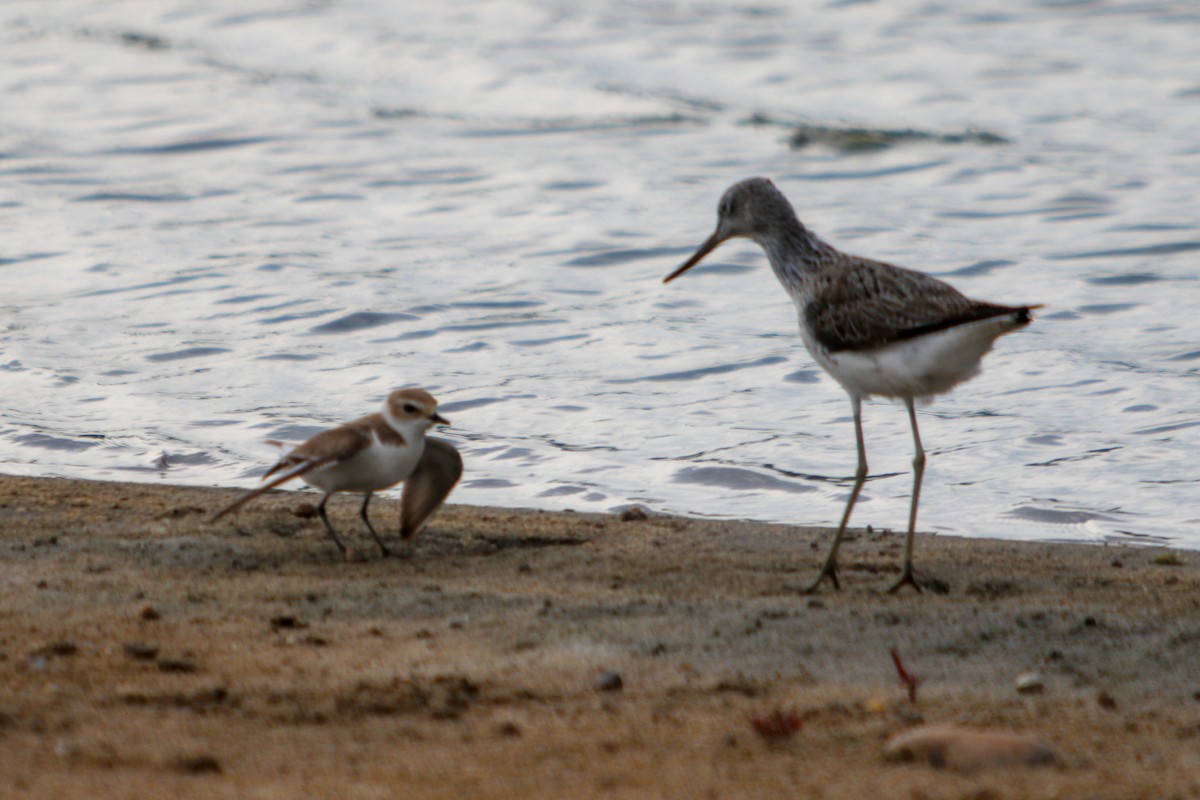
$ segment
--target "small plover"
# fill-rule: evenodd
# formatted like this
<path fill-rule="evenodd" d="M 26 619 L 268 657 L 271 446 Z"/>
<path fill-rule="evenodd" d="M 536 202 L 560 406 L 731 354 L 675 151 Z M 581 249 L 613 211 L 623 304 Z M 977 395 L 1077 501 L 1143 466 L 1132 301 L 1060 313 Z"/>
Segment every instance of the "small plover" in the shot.
<path fill-rule="evenodd" d="M 343 492 L 364 494 L 360 516 L 384 555 L 391 554 L 369 519 L 368 507 L 373 494 L 405 482 L 401 500 L 401 537 L 406 540 L 415 535 L 448 495 L 462 475 L 462 459 L 456 448 L 447 441 L 425 436 L 428 428 L 450 423 L 437 413 L 437 401 L 424 389 L 408 388 L 391 391 L 381 411 L 321 432 L 289 451 L 262 477 L 265 482 L 213 516 L 213 522 L 234 511 L 265 492 L 297 477 L 325 493 L 316 509 L 328 533 L 345 558 L 349 553 L 326 516 L 326 503 L 333 494 Z"/>

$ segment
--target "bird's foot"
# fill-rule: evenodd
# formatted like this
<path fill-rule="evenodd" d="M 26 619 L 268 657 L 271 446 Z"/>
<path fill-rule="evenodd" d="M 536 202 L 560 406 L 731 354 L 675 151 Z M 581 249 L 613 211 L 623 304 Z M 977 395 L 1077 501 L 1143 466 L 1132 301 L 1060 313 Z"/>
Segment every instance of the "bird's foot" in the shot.
<path fill-rule="evenodd" d="M 835 591 L 840 590 L 840 585 L 837 573 L 837 566 L 836 561 L 831 560 L 827 560 L 816 577 L 814 581 L 799 590 L 803 594 L 811 594 L 816 593 L 823 581 L 828 578 L 832 585 Z"/>
<path fill-rule="evenodd" d="M 922 593 L 923 589 L 916 579 L 914 573 L 911 562 L 905 562 L 902 568 L 901 576 L 886 590 L 888 594 L 895 594 L 903 587 L 907 585 L 912 587 L 918 593 Z"/>

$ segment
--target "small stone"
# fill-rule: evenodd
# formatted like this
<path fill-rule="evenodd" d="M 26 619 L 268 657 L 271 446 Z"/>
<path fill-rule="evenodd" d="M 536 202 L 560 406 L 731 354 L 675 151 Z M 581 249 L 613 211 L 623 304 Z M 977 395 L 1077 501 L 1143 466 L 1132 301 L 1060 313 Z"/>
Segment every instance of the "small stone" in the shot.
<path fill-rule="evenodd" d="M 129 642 L 122 645 L 123 650 L 127 656 L 137 660 L 152 660 L 157 657 L 160 648 L 156 645 L 137 642 Z"/>
<path fill-rule="evenodd" d="M 286 629 L 307 628 L 308 624 L 291 615 L 282 615 L 271 618 L 270 625 L 272 630 Z"/>
<path fill-rule="evenodd" d="M 911 729 L 894 736 L 885 747 L 885 756 L 892 760 L 925 762 L 934 767 L 969 772 L 992 768 L 1030 767 L 1056 763 L 1057 759 L 1053 751 L 1037 741 L 1009 731 L 977 730 L 948 725 L 931 725 Z"/>
<path fill-rule="evenodd" d="M 1044 690 L 1044 680 L 1040 673 L 1034 672 L 1027 672 L 1016 677 L 1015 684 L 1016 689 L 1019 693 L 1026 694 L 1041 694 Z"/>
<path fill-rule="evenodd" d="M 177 770 L 190 774 L 218 774 L 222 772 L 219 761 L 213 756 L 206 754 L 179 757 L 175 760 L 173 765 Z"/>
<path fill-rule="evenodd" d="M 117 688 L 114 695 L 118 701 L 125 703 L 135 705 L 146 704 L 149 698 L 146 692 L 142 687 L 126 684 Z"/>
<path fill-rule="evenodd" d="M 624 510 L 621 514 L 620 519 L 624 522 L 644 521 L 648 519 L 649 515 L 644 507 L 635 505 Z"/>
<path fill-rule="evenodd" d="M 68 641 L 57 641 L 41 645 L 30 652 L 30 656 L 58 657 L 73 656 L 78 653 L 78 648 L 75 643 Z"/>
<path fill-rule="evenodd" d="M 600 691 L 611 692 L 621 691 L 623 688 L 623 679 L 620 673 L 610 670 L 606 670 L 601 674 L 596 683 L 596 689 Z"/>
<path fill-rule="evenodd" d="M 145 621 L 156 621 L 161 619 L 161 615 L 152 605 L 144 605 L 141 609 L 139 613 L 141 619 Z"/>
<path fill-rule="evenodd" d="M 1102 708 L 1109 710 L 1115 710 L 1117 707 L 1116 699 L 1106 691 L 1102 690 L 1097 696 L 1098 705 Z"/>
<path fill-rule="evenodd" d="M 504 738 L 511 738 L 520 737 L 522 734 L 520 727 L 512 721 L 505 721 L 496 726 L 495 731 L 497 736 Z"/>
<path fill-rule="evenodd" d="M 158 667 L 160 671 L 171 673 L 181 673 L 186 674 L 198 672 L 198 666 L 192 659 L 186 658 L 167 658 L 158 661 Z"/>

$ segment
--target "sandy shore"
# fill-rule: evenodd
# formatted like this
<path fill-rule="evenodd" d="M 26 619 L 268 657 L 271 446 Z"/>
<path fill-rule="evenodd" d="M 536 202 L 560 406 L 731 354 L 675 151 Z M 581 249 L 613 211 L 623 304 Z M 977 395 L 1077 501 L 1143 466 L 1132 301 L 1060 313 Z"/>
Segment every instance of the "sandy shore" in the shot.
<path fill-rule="evenodd" d="M 314 495 L 278 491 L 214 526 L 205 519 L 236 491 L 0 476 L 0 673 L 0 797 L 677 798 L 1200 798 L 1200 558 L 1156 549 L 1041 544 L 921 537 L 917 569 L 946 581 L 948 594 L 881 593 L 896 570 L 902 536 L 860 532 L 844 548 L 843 590 L 804 597 L 787 588 L 814 574 L 829 531 L 661 517 L 624 521 L 617 517 L 451 506 L 442 510 L 405 559 L 379 559 L 357 527 L 355 499 L 332 502 L 334 520 L 361 546 L 365 562 L 343 563 L 306 506 Z M 1042 742 L 1057 753 L 1056 766 L 969 770 L 884 760 L 888 737 L 929 722 L 1014 731 Z M 766 736 L 751 721 L 777 711 L 800 721 L 794 735 Z M 912 703 L 888 655 L 892 647 L 922 682 Z M 397 503 L 381 499 L 373 509 L 380 531 L 396 531 Z M 1030 671 L 1041 675 L 1041 693 L 1018 693 L 1014 681 Z"/>

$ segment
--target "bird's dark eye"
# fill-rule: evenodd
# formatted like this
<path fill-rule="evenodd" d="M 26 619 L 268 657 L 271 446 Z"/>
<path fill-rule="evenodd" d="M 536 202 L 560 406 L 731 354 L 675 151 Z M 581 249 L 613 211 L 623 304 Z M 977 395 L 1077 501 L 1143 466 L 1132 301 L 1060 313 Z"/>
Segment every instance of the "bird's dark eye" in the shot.
<path fill-rule="evenodd" d="M 414 414 L 418 412 L 418 408 L 414 404 L 408 403 L 403 406 L 404 411 L 409 414 Z"/>

